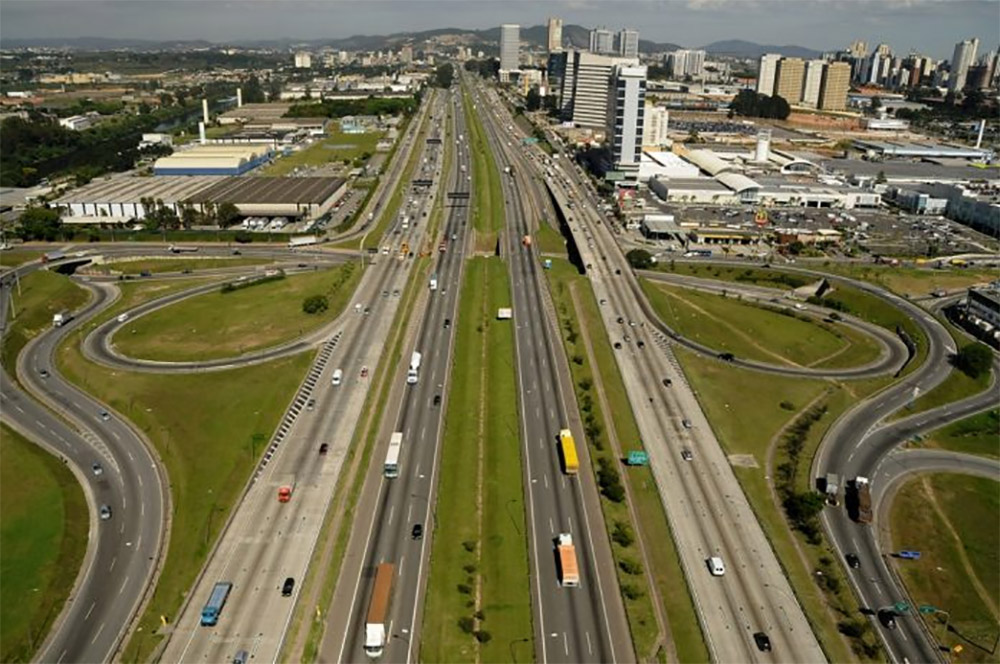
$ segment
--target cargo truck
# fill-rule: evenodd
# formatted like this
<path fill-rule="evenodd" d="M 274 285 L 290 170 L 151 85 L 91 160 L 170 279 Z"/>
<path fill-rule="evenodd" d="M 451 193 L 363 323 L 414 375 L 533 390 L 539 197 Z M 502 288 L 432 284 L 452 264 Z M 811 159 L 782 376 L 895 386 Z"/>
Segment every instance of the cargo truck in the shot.
<path fill-rule="evenodd" d="M 421 354 L 415 351 L 412 355 L 410 365 L 408 370 L 407 379 L 407 384 L 416 384 L 418 381 L 418 374 L 421 361 Z"/>
<path fill-rule="evenodd" d="M 580 583 L 576 553 L 571 534 L 567 533 L 559 533 L 557 548 L 560 567 L 560 582 L 563 587 L 579 587 Z"/>
<path fill-rule="evenodd" d="M 838 504 L 838 500 L 840 480 L 838 475 L 834 473 L 827 473 L 825 480 L 825 491 L 828 503 L 835 506 Z"/>
<path fill-rule="evenodd" d="M 857 476 L 854 481 L 854 488 L 856 496 L 856 522 L 863 524 L 869 524 L 872 519 L 872 509 L 870 487 L 870 481 L 867 477 Z"/>
<path fill-rule="evenodd" d="M 292 248 L 317 244 L 319 242 L 319 238 L 315 235 L 308 235 L 304 236 L 299 236 L 291 238 L 288 244 L 289 248 Z"/>
<path fill-rule="evenodd" d="M 53 315 L 53 327 L 60 327 L 69 322 L 72 318 L 72 314 L 68 311 L 64 310 Z"/>
<path fill-rule="evenodd" d="M 181 246 L 175 245 L 169 245 L 169 251 L 174 254 L 185 253 L 194 253 L 199 251 L 198 247 Z"/>
<path fill-rule="evenodd" d="M 217 624 L 219 616 L 227 600 L 232 588 L 232 583 L 228 582 L 218 582 L 214 586 L 209 599 L 202 609 L 201 618 L 201 626 L 212 626 Z"/>
<path fill-rule="evenodd" d="M 367 656 L 374 659 L 382 656 L 386 638 L 386 619 L 388 615 L 394 572 L 394 565 L 390 563 L 383 563 L 377 566 L 376 576 L 366 621 L 365 631 L 366 630 L 364 650 Z"/>
<path fill-rule="evenodd" d="M 577 453 L 574 440 L 570 429 L 562 429 L 559 434 L 561 455 L 563 462 L 564 472 L 568 475 L 577 475 L 579 466 Z"/>
<path fill-rule="evenodd" d="M 429 284 L 429 290 L 433 291 L 437 290 L 438 282 L 436 274 L 431 276 Z"/>

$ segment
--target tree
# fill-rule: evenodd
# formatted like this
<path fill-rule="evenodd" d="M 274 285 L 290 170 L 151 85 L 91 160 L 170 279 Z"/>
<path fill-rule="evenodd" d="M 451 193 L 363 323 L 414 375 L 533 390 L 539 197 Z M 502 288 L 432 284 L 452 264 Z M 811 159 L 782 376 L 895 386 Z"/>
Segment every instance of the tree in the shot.
<path fill-rule="evenodd" d="M 41 207 L 29 207 L 19 218 L 20 227 L 16 233 L 24 240 L 36 240 L 53 241 L 58 238 L 62 230 L 62 223 L 60 215 L 57 210 Z"/>
<path fill-rule="evenodd" d="M 323 295 L 313 295 L 304 299 L 302 306 L 303 311 L 308 314 L 318 314 L 326 311 L 329 305 L 328 299 Z"/>
<path fill-rule="evenodd" d="M 887 182 L 886 176 L 884 170 L 880 170 L 877 174 L 875 180 L 875 184 L 883 184 Z"/>
<path fill-rule="evenodd" d="M 992 352 L 989 347 L 984 344 L 976 342 L 967 344 L 961 348 L 955 356 L 954 361 L 954 366 L 967 375 L 972 378 L 976 378 L 989 372 L 992 361 Z"/>
<path fill-rule="evenodd" d="M 437 67 L 434 74 L 433 83 L 436 87 L 443 88 L 448 88 L 452 85 L 454 74 L 453 64 L 446 63 Z"/>
<path fill-rule="evenodd" d="M 631 266 L 636 269 L 647 269 L 653 265 L 652 255 L 647 251 L 643 249 L 633 249 L 626 254 L 626 258 Z"/>
<path fill-rule="evenodd" d="M 541 98 L 538 89 L 533 87 L 528 92 L 526 96 L 526 110 L 530 112 L 539 110 L 541 106 Z"/>
<path fill-rule="evenodd" d="M 224 228 L 233 225 L 241 215 L 235 204 L 227 201 L 218 205 L 215 212 L 216 222 L 218 226 Z"/>
<path fill-rule="evenodd" d="M 878 110 L 883 107 L 883 102 L 879 96 L 874 96 L 871 100 L 870 105 L 870 109 L 873 114 L 877 114 Z"/>

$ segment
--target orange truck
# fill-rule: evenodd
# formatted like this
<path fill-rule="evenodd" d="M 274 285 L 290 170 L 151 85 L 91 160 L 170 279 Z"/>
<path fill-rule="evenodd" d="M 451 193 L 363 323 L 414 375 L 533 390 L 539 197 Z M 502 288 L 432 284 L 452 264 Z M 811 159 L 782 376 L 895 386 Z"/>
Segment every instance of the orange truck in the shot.
<path fill-rule="evenodd" d="M 559 533 L 557 548 L 560 565 L 560 582 L 563 587 L 579 587 L 580 582 L 576 552 L 571 533 Z"/>

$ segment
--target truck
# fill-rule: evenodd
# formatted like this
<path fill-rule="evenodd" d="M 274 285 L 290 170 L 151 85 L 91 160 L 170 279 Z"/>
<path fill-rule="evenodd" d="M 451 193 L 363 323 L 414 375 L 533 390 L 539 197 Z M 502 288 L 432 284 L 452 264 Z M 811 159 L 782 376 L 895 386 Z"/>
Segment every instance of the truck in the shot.
<path fill-rule="evenodd" d="M 416 351 L 412 354 L 407 376 L 407 384 L 416 384 L 418 381 L 418 375 L 422 354 Z"/>
<path fill-rule="evenodd" d="M 571 533 L 560 533 L 557 542 L 557 549 L 560 568 L 559 572 L 560 576 L 560 584 L 564 587 L 579 587 L 580 583 L 576 553 Z"/>
<path fill-rule="evenodd" d="M 65 324 L 72 320 L 72 315 L 68 310 L 63 310 L 53 315 L 53 327 L 60 327 Z"/>
<path fill-rule="evenodd" d="M 433 291 L 437 290 L 438 284 L 437 274 L 435 274 L 430 277 L 429 286 L 429 290 Z"/>
<path fill-rule="evenodd" d="M 200 249 L 197 247 L 190 247 L 174 245 L 169 245 L 169 251 L 174 254 L 185 253 L 193 253 L 198 251 Z"/>
<path fill-rule="evenodd" d="M 575 475 L 578 473 L 579 463 L 574 440 L 570 429 L 562 429 L 559 434 L 560 448 L 563 463 L 564 471 L 567 475 Z"/>
<path fill-rule="evenodd" d="M 854 481 L 854 488 L 856 500 L 856 522 L 863 524 L 869 524 L 872 519 L 872 511 L 870 487 L 870 481 L 867 477 L 857 476 Z"/>
<path fill-rule="evenodd" d="M 317 244 L 319 242 L 319 238 L 315 235 L 307 235 L 301 236 L 294 237 L 289 240 L 288 247 L 293 248 Z"/>
<path fill-rule="evenodd" d="M 825 492 L 828 503 L 835 506 L 838 504 L 838 499 L 840 484 L 840 480 L 838 475 L 834 473 L 827 473 L 825 479 Z"/>
<path fill-rule="evenodd" d="M 229 582 L 218 582 L 214 586 L 208 600 L 202 609 L 200 622 L 202 626 L 213 626 L 217 624 L 218 619 L 232 589 L 233 584 Z"/>
<path fill-rule="evenodd" d="M 373 659 L 379 658 L 382 654 L 386 640 L 386 619 L 388 615 L 395 566 L 391 563 L 382 563 L 377 566 L 375 580 L 366 620 L 364 649 L 367 656 Z"/>
<path fill-rule="evenodd" d="M 399 259 L 402 260 L 406 258 L 409 252 L 409 246 L 407 242 L 403 242 L 400 248 Z"/>
<path fill-rule="evenodd" d="M 524 235 L 522 239 L 522 245 L 526 248 L 530 248 L 532 245 L 532 239 L 530 235 Z"/>

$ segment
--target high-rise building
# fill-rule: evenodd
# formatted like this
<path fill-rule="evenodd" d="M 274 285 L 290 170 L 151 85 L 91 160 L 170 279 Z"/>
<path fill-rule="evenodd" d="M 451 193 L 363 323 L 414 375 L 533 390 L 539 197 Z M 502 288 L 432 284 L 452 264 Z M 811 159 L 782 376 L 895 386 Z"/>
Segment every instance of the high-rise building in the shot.
<path fill-rule="evenodd" d="M 618 54 L 623 57 L 638 57 L 639 51 L 639 31 L 632 29 L 622 29 L 618 34 Z"/>
<path fill-rule="evenodd" d="M 294 58 L 294 64 L 295 68 L 307 69 L 311 68 L 311 56 L 308 52 L 300 51 L 295 53 Z"/>
<path fill-rule="evenodd" d="M 669 112 L 666 108 L 652 105 L 647 103 L 645 107 L 642 143 L 644 146 L 655 147 L 662 147 L 668 144 L 669 140 L 668 136 Z"/>
<path fill-rule="evenodd" d="M 704 73 L 705 51 L 701 50 L 694 50 L 683 49 L 672 52 L 668 55 L 667 62 L 667 66 L 670 70 L 671 74 L 674 79 L 681 79 L 686 76 L 690 76 L 694 78 L 701 78 Z"/>
<path fill-rule="evenodd" d="M 609 80 L 615 65 L 638 65 L 638 58 L 623 58 L 578 51 L 573 51 L 567 60 L 562 89 L 563 93 L 562 104 L 564 118 L 570 119 L 578 126 L 601 129 L 605 127 L 607 117 Z"/>
<path fill-rule="evenodd" d="M 644 124 L 645 98 L 647 71 L 645 66 L 619 64 L 613 68 L 609 83 L 607 122 L 607 142 L 611 149 L 612 157 L 616 170 L 638 171 L 641 155 Z"/>
<path fill-rule="evenodd" d="M 561 18 L 550 17 L 548 20 L 547 49 L 550 53 L 562 50 L 562 32 L 563 22 Z"/>
<path fill-rule="evenodd" d="M 761 56 L 758 75 L 756 91 L 760 94 L 771 96 L 774 94 L 775 81 L 776 79 L 777 65 L 781 58 L 780 54 L 765 54 Z"/>
<path fill-rule="evenodd" d="M 564 120 L 572 120 L 574 112 L 574 96 L 577 64 L 579 60 L 580 51 L 572 50 L 568 50 L 563 54 L 564 58 L 564 62 L 549 66 L 558 68 L 561 63 L 562 78 L 559 90 L 559 106 L 561 115 Z"/>
<path fill-rule="evenodd" d="M 847 105 L 847 95 L 850 89 L 851 67 L 848 62 L 834 62 L 828 64 L 824 69 L 820 89 L 818 107 L 823 110 L 845 110 Z"/>
<path fill-rule="evenodd" d="M 504 72 L 517 71 L 519 68 L 519 24 L 502 24 L 500 30 L 500 71 Z"/>
<path fill-rule="evenodd" d="M 400 60 L 404 63 L 412 63 L 413 59 L 413 49 L 411 45 L 404 45 L 400 50 Z"/>
<path fill-rule="evenodd" d="M 823 73 L 823 71 L 827 64 L 825 60 L 811 60 L 806 62 L 802 88 L 802 103 L 808 106 L 817 107 L 819 102 L 819 96 Z"/>
<path fill-rule="evenodd" d="M 547 77 L 549 89 L 549 94 L 555 96 L 557 100 L 561 100 L 561 92 L 566 73 L 568 53 L 562 50 L 549 53 L 546 66 Z"/>
<path fill-rule="evenodd" d="M 784 98 L 790 105 L 797 104 L 801 101 L 805 63 L 799 58 L 782 58 L 778 63 L 775 75 L 775 90 L 774 95 Z"/>
<path fill-rule="evenodd" d="M 590 52 L 598 54 L 614 54 L 614 33 L 604 27 L 591 30 L 589 37 L 589 48 Z"/>
<path fill-rule="evenodd" d="M 857 59 L 863 59 L 867 54 L 867 43 L 863 41 L 857 40 L 852 43 L 848 50 L 851 57 Z"/>
<path fill-rule="evenodd" d="M 965 87 L 966 79 L 969 67 L 974 63 L 979 42 L 978 38 L 974 38 L 970 40 L 965 40 L 956 44 L 951 64 L 951 71 L 948 84 L 948 89 L 953 92 L 959 92 Z"/>

